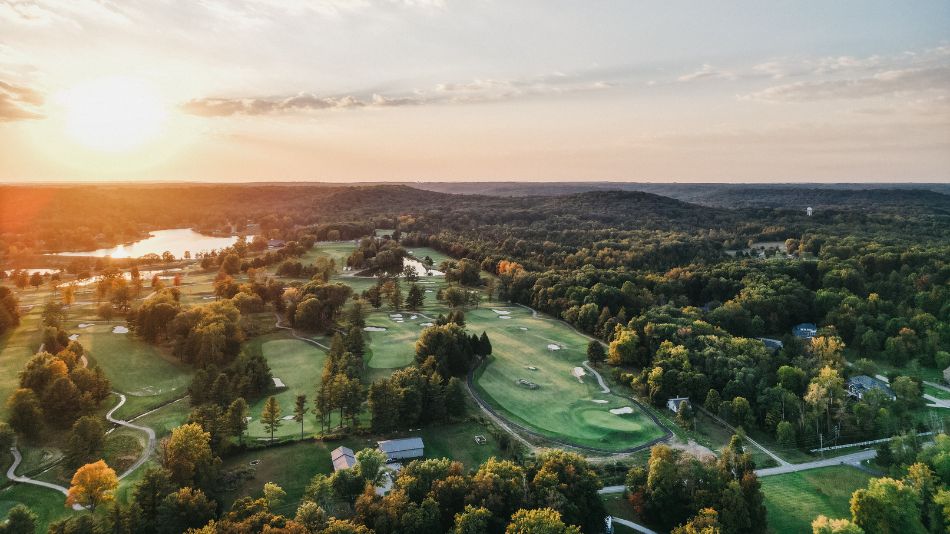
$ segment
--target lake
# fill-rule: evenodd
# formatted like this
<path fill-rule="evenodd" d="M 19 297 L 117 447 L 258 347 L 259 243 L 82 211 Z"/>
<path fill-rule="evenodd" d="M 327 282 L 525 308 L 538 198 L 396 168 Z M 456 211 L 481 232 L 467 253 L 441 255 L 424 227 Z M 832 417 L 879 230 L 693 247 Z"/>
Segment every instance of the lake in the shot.
<path fill-rule="evenodd" d="M 115 247 L 88 251 L 59 252 L 54 255 L 63 256 L 83 256 L 125 258 L 135 258 L 150 254 L 161 254 L 167 251 L 180 259 L 187 250 L 193 255 L 198 252 L 206 252 L 231 246 L 237 241 L 238 236 L 222 237 L 207 236 L 196 232 L 189 228 L 152 231 L 148 238 L 126 245 L 119 245 Z"/>

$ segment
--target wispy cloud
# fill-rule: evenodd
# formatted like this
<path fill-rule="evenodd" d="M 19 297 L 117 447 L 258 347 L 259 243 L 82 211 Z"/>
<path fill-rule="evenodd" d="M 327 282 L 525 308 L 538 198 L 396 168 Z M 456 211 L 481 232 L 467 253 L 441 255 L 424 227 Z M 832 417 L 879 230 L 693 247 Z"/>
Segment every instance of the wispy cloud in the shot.
<path fill-rule="evenodd" d="M 39 119 L 45 117 L 37 109 L 43 102 L 43 96 L 37 91 L 27 87 L 6 82 L 0 80 L 0 122 L 7 122 L 32 119 Z"/>
<path fill-rule="evenodd" d="M 883 96 L 890 96 L 931 91 L 947 91 L 950 86 L 950 66 L 927 68 L 917 68 L 881 71 L 865 77 L 814 81 L 802 81 L 769 87 L 763 90 L 742 96 L 747 99 L 777 102 L 802 102 L 837 99 L 856 99 Z"/>
<path fill-rule="evenodd" d="M 734 79 L 736 75 L 732 72 L 719 69 L 709 64 L 703 64 L 700 68 L 692 72 L 682 75 L 676 79 L 680 82 L 689 82 L 701 80 L 720 79 Z"/>
<path fill-rule="evenodd" d="M 97 23 L 117 25 L 123 25 L 129 23 L 130 19 L 125 12 L 125 8 L 108 0 L 0 0 L 0 20 L 14 24 L 30 26 L 48 26 L 59 23 L 67 24 L 76 27 L 81 27 L 86 23 Z"/>
<path fill-rule="evenodd" d="M 238 97 L 232 98 L 214 97 L 193 99 L 183 104 L 182 108 L 186 113 L 208 117 L 221 117 L 235 115 L 258 115 L 333 110 L 413 106 L 436 104 L 469 104 L 501 101 L 522 98 L 570 94 L 578 92 L 611 89 L 616 84 L 601 80 L 590 80 L 583 76 L 572 76 L 556 73 L 551 75 L 525 80 L 478 79 L 466 82 L 440 83 L 430 89 L 387 95 L 377 93 L 322 96 L 309 92 L 301 92 L 291 96 L 269 97 Z"/>

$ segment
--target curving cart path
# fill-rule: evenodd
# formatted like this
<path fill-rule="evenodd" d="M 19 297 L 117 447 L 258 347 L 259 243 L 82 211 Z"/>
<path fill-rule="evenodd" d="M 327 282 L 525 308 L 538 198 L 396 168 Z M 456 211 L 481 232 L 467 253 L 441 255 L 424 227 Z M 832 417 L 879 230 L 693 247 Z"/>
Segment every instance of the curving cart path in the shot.
<path fill-rule="evenodd" d="M 154 452 L 156 444 L 156 434 L 151 428 L 133 424 L 128 421 L 114 418 L 113 414 L 126 403 L 126 395 L 117 392 L 113 392 L 119 397 L 119 401 L 106 415 L 107 420 L 112 423 L 144 432 L 148 437 L 147 444 L 140 458 L 117 478 L 121 480 L 129 475 L 144 464 Z M 15 443 L 9 450 L 15 459 L 8 469 L 6 475 L 9 480 L 20 483 L 35 485 L 57 491 L 68 496 L 68 488 L 56 484 L 38 480 L 25 476 L 15 475 L 16 470 L 22 461 L 22 456 Z M 84 509 L 81 505 L 74 505 L 73 509 L 78 511 Z"/>
<path fill-rule="evenodd" d="M 282 321 L 279 315 L 275 311 L 275 320 L 276 318 L 275 326 L 276 328 L 285 330 L 289 331 L 290 335 L 296 339 L 303 341 L 318 347 L 326 351 L 330 351 L 329 347 L 328 347 L 312 339 L 308 338 L 298 335 L 292 327 L 283 325 L 281 323 Z"/>

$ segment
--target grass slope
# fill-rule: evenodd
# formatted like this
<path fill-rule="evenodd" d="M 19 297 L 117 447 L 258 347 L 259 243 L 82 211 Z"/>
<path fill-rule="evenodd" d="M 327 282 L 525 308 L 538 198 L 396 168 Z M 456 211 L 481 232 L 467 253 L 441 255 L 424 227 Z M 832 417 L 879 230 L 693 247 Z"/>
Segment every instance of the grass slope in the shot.
<path fill-rule="evenodd" d="M 773 476 L 760 479 L 768 513 L 768 520 L 771 530 L 777 533 L 810 533 L 812 521 L 819 515 L 825 515 L 832 518 L 850 518 L 849 502 L 852 494 L 856 489 L 866 486 L 871 476 L 855 468 L 846 466 L 836 466 L 825 468 Z"/>

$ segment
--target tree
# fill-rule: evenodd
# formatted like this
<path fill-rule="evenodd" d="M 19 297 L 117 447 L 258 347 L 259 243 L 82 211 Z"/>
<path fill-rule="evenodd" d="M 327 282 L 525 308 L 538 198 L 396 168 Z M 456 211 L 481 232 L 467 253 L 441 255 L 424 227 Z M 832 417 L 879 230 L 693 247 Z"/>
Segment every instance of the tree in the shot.
<path fill-rule="evenodd" d="M 926 531 L 920 519 L 921 499 L 913 488 L 898 480 L 890 478 L 879 478 L 870 480 L 868 487 L 856 490 L 853 494 L 850 503 L 853 522 L 868 534 L 889 534 L 893 533 L 910 534 L 922 534 Z"/>
<path fill-rule="evenodd" d="M 138 510 L 140 522 L 139 528 L 145 533 L 152 533 L 156 531 L 157 521 L 159 510 L 166 496 L 177 488 L 172 481 L 169 472 L 162 468 L 149 466 L 144 472 L 141 480 L 136 483 L 132 490 L 133 500 Z"/>
<path fill-rule="evenodd" d="M 357 463 L 356 467 L 359 476 L 375 487 L 383 483 L 383 478 L 385 474 L 383 467 L 386 463 L 387 458 L 384 453 L 376 449 L 367 448 L 357 452 L 355 456 Z"/>
<path fill-rule="evenodd" d="M 511 516 L 511 521 L 505 530 L 505 534 L 580 534 L 580 529 L 572 525 L 565 525 L 558 512 L 550 508 L 540 508 L 542 509 L 520 510 Z"/>
<path fill-rule="evenodd" d="M 226 255 L 221 263 L 221 271 L 232 276 L 240 272 L 241 266 L 241 258 L 236 254 L 231 253 Z"/>
<path fill-rule="evenodd" d="M 216 503 L 207 497 L 203 491 L 189 487 L 183 487 L 165 497 L 158 511 L 157 530 L 158 534 L 177 534 L 187 531 L 192 528 L 199 528 L 206 524 L 215 517 Z"/>
<path fill-rule="evenodd" d="M 323 508 L 312 501 L 308 500 L 304 500 L 297 509 L 294 521 L 304 526 L 307 532 L 311 534 L 315 534 L 326 528 L 327 524 L 327 515 Z"/>
<path fill-rule="evenodd" d="M 684 400 L 680 401 L 675 419 L 676 423 L 681 427 L 689 430 L 694 428 L 695 424 L 695 415 L 691 406 L 688 401 Z"/>
<path fill-rule="evenodd" d="M 26 506 L 22 504 L 17 504 L 10 509 L 4 522 L 0 526 L 0 534 L 31 534 L 35 533 L 38 516 L 34 513 Z"/>
<path fill-rule="evenodd" d="M 304 418 L 307 412 L 307 408 L 306 404 L 307 398 L 304 394 L 296 395 L 295 401 L 294 414 L 294 420 L 300 424 L 301 436 L 302 440 L 304 436 Z"/>
<path fill-rule="evenodd" d="M 812 379 L 804 399 L 806 403 L 812 407 L 816 414 L 816 427 L 821 413 L 825 414 L 827 423 L 826 431 L 830 431 L 833 426 L 832 421 L 840 413 L 845 395 L 843 387 L 844 382 L 836 370 L 827 366 L 820 370 L 819 375 Z"/>
<path fill-rule="evenodd" d="M 465 394 L 461 380 L 456 377 L 451 377 L 444 387 L 444 400 L 447 414 L 452 417 L 459 417 L 465 414 Z"/>
<path fill-rule="evenodd" d="M 794 426 L 789 421 L 780 421 L 776 427 L 776 440 L 781 446 L 790 449 L 795 447 L 796 443 L 796 436 Z"/>
<path fill-rule="evenodd" d="M 811 339 L 811 345 L 810 349 L 812 354 L 818 361 L 818 365 L 822 367 L 827 366 L 837 370 L 843 369 L 845 362 L 843 352 L 845 345 L 839 336 L 817 336 Z"/>
<path fill-rule="evenodd" d="M 720 534 L 720 525 L 718 519 L 718 514 L 716 510 L 712 508 L 703 508 L 693 517 L 688 522 L 673 529 L 672 534 Z"/>
<path fill-rule="evenodd" d="M 14 444 L 16 436 L 15 432 L 10 425 L 5 422 L 0 422 L 0 451 L 4 451 L 10 449 Z"/>
<path fill-rule="evenodd" d="M 275 510 L 280 505 L 287 495 L 286 491 L 277 484 L 270 482 L 266 482 L 263 488 L 263 496 L 270 510 Z"/>
<path fill-rule="evenodd" d="M 600 341 L 596 340 L 592 340 L 588 343 L 587 350 L 587 358 L 592 364 L 596 365 L 604 361 L 606 357 L 605 351 Z"/>
<path fill-rule="evenodd" d="M 170 473 L 172 480 L 183 486 L 189 485 L 204 474 L 211 465 L 213 459 L 210 444 L 211 438 L 209 433 L 205 431 L 197 423 L 188 423 L 173 429 L 171 435 L 163 442 L 163 465 Z"/>
<path fill-rule="evenodd" d="M 66 506 L 81 505 L 95 511 L 96 505 L 113 500 L 113 493 L 118 485 L 118 479 L 115 472 L 102 460 L 93 463 L 87 464 L 79 468 L 72 478 L 66 501 Z"/>
<path fill-rule="evenodd" d="M 239 397 L 231 403 L 226 414 L 227 425 L 231 435 L 239 438 L 239 444 L 243 445 L 243 438 L 248 426 L 247 416 L 248 412 L 248 406 L 243 397 Z"/>
<path fill-rule="evenodd" d="M 847 519 L 830 519 L 823 515 L 819 515 L 812 523 L 812 530 L 813 534 L 865 534 L 864 530 L 859 527 Z"/>
<path fill-rule="evenodd" d="M 634 331 L 626 329 L 618 329 L 613 340 L 609 346 L 607 361 L 612 366 L 642 364 L 646 362 L 638 360 L 639 337 Z"/>
<path fill-rule="evenodd" d="M 418 285 L 413 283 L 410 286 L 406 299 L 406 307 L 410 310 L 414 311 L 419 309 L 423 306 L 425 297 L 423 290 Z"/>
<path fill-rule="evenodd" d="M 18 388 L 10 397 L 7 401 L 7 405 L 9 409 L 9 417 L 8 421 L 11 427 L 17 432 L 26 436 L 31 437 L 36 435 L 42 425 L 43 413 L 39 400 L 32 389 Z"/>
<path fill-rule="evenodd" d="M 274 433 L 282 424 L 281 415 L 281 411 L 279 403 L 275 397 L 271 396 L 266 401 L 261 413 L 261 420 L 266 431 L 270 433 L 270 440 L 273 441 Z"/>
<path fill-rule="evenodd" d="M 481 507 L 475 507 L 471 505 L 467 505 L 462 512 L 456 514 L 454 518 L 454 528 L 451 534 L 482 534 L 489 531 L 489 526 L 492 519 L 492 514 L 488 509 Z"/>
<path fill-rule="evenodd" d="M 80 465 L 90 460 L 102 450 L 105 439 L 105 429 L 100 419 L 93 416 L 85 416 L 78 419 L 73 425 L 68 441 L 66 457 L 68 462 L 72 465 Z"/>

